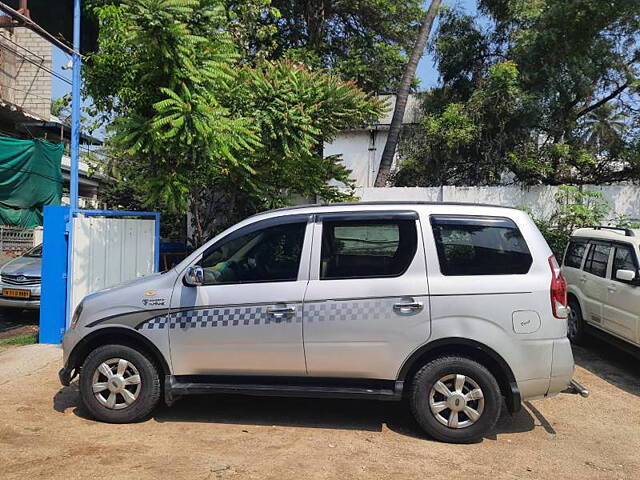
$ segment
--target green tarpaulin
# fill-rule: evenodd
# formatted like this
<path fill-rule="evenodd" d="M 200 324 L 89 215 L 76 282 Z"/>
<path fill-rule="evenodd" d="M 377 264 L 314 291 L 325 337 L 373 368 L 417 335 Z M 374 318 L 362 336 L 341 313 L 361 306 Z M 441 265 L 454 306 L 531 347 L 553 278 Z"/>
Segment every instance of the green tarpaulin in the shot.
<path fill-rule="evenodd" d="M 63 144 L 56 144 L 41 140 L 22 140 L 4 137 L 0 137 L 0 224 L 24 227 L 33 227 L 42 225 L 44 205 L 60 205 L 62 193 L 63 179 L 61 171 L 61 161 L 64 148 Z"/>

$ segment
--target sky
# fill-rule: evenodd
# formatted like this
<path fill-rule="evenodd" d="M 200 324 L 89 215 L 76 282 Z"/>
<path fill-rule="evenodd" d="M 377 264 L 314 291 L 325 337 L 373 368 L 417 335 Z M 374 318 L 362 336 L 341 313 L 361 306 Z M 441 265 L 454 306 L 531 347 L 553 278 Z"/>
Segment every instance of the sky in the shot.
<path fill-rule="evenodd" d="M 420 79 L 420 90 L 427 90 L 437 85 L 438 81 L 438 75 L 434 63 L 433 56 L 426 52 L 419 64 L 416 76 Z M 53 70 L 69 80 L 71 80 L 71 70 L 65 70 L 61 68 L 69 62 L 70 56 L 54 46 L 53 61 Z M 470 14 L 477 14 L 476 0 L 444 0 L 441 4 L 451 7 L 458 7 L 463 9 Z M 55 99 L 63 96 L 71 91 L 71 85 L 55 77 L 52 77 L 52 98 Z M 437 19 L 432 32 L 437 28 Z M 425 7 L 428 6 L 429 1 L 425 1 Z"/>

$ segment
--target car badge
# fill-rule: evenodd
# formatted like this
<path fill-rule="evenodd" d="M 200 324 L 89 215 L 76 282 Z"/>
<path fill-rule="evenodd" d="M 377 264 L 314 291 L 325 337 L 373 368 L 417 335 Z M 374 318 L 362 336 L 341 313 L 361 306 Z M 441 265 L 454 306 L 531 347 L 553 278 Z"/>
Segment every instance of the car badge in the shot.
<path fill-rule="evenodd" d="M 17 277 L 17 281 L 22 282 L 26 281 L 26 277 L 21 275 L 22 276 Z"/>
<path fill-rule="evenodd" d="M 146 296 L 152 296 L 156 295 L 157 292 L 154 290 L 147 290 L 149 291 L 145 291 L 144 294 Z"/>

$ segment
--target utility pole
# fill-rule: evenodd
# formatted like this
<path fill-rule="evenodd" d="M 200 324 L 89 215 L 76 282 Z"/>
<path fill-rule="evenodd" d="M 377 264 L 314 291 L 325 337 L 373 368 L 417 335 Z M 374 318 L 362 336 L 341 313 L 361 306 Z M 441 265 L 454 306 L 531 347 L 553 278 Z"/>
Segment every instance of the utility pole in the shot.
<path fill-rule="evenodd" d="M 73 63 L 72 76 L 72 97 L 71 142 L 70 148 L 71 158 L 70 183 L 70 218 L 73 214 L 78 207 L 78 175 L 80 134 L 80 112 L 81 104 L 80 91 L 81 75 L 80 34 L 81 0 L 74 0 L 73 33 L 73 50 L 72 59 Z"/>

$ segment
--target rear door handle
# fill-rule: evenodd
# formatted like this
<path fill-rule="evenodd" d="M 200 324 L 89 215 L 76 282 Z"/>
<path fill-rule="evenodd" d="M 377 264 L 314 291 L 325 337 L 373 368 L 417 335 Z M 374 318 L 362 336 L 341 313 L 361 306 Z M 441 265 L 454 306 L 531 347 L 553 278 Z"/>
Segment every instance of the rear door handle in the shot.
<path fill-rule="evenodd" d="M 400 302 L 393 304 L 393 308 L 396 313 L 405 314 L 409 314 L 417 312 L 423 309 L 423 302 Z"/>
<path fill-rule="evenodd" d="M 586 283 L 586 276 L 582 275 L 584 276 L 580 277 L 579 281 L 584 283 L 585 281 Z"/>
<path fill-rule="evenodd" d="M 278 307 L 274 306 L 267 309 L 267 313 L 269 317 L 276 320 L 280 320 L 291 317 L 295 315 L 296 309 L 294 306 L 286 306 Z"/>

